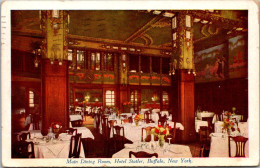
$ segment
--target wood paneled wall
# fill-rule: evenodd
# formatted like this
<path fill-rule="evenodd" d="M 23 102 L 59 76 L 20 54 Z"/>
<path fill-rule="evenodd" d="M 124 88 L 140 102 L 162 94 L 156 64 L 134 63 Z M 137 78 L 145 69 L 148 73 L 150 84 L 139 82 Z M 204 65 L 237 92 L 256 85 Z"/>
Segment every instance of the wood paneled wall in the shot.
<path fill-rule="evenodd" d="M 236 107 L 237 108 L 237 112 L 235 113 L 242 114 L 247 118 L 248 114 L 248 80 L 246 79 L 229 79 L 231 80 L 227 80 L 219 82 L 205 83 L 195 84 L 195 110 L 197 110 L 197 107 L 200 106 L 201 110 L 210 111 L 220 113 L 224 110 L 226 110 L 231 111 L 232 107 Z"/>

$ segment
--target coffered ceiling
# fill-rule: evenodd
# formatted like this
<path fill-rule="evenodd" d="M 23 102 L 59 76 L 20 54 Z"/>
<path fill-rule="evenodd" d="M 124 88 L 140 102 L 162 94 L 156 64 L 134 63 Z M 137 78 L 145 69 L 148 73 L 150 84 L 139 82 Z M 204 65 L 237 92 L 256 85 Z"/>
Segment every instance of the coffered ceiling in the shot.
<path fill-rule="evenodd" d="M 140 44 L 145 46 L 170 47 L 171 43 L 171 27 L 170 18 L 152 12 L 131 10 L 87 10 L 78 11 L 72 10 L 68 12 L 70 16 L 69 34 L 79 36 L 102 40 L 112 40 L 127 44 Z M 215 36 L 226 34 L 231 30 L 236 28 L 228 25 L 228 21 L 231 20 L 233 24 L 237 22 L 240 23 L 245 23 L 247 18 L 247 11 L 222 11 L 216 14 L 212 14 L 212 19 L 210 13 L 203 14 L 201 11 L 192 11 L 191 13 L 198 18 L 207 16 L 208 14 L 208 23 L 194 22 L 193 31 L 195 43 Z M 11 19 L 12 21 L 12 31 L 17 31 L 38 32 L 40 35 L 40 22 L 39 11 L 27 11 L 12 11 Z M 177 11 L 166 11 L 173 14 Z M 207 17 L 202 19 L 206 20 Z M 219 24 L 223 22 L 223 25 Z"/>

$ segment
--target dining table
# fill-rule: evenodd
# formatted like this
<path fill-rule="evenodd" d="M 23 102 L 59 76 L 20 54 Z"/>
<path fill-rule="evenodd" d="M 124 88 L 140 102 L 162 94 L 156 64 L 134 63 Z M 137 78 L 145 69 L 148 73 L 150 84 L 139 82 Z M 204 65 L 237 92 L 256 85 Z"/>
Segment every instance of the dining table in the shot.
<path fill-rule="evenodd" d="M 201 111 L 203 112 L 198 112 L 197 114 L 197 118 L 200 120 L 202 120 L 202 118 L 207 117 L 213 117 L 215 113 L 213 112 L 205 111 Z"/>
<path fill-rule="evenodd" d="M 126 138 L 131 141 L 134 142 L 134 141 L 138 141 L 142 139 L 142 130 L 143 132 L 143 138 L 147 137 L 146 136 L 146 132 L 141 128 L 150 127 L 155 127 L 159 125 L 156 123 L 151 123 L 139 122 L 138 126 L 137 127 L 135 123 L 126 123 L 122 124 L 120 123 L 116 123 L 114 124 L 123 127 L 124 127 L 124 131 L 125 137 Z M 176 123 L 176 128 L 179 128 L 180 130 L 184 130 L 184 128 L 182 124 L 180 123 Z M 174 127 L 174 122 L 170 121 L 168 121 L 169 126 Z M 113 135 L 113 129 L 111 129 L 110 136 L 112 139 Z M 122 135 L 122 130 L 120 134 Z"/>
<path fill-rule="evenodd" d="M 211 133 L 210 135 L 211 139 L 210 150 L 209 157 L 229 157 L 228 137 L 229 136 L 225 133 Z M 235 156 L 236 150 L 236 145 L 232 138 L 231 137 L 230 144 L 231 157 Z M 245 156 L 248 157 L 249 155 L 249 142 L 248 140 L 245 144 Z M 232 134 L 231 132 L 231 136 L 235 136 L 240 135 L 242 134 L 235 132 L 237 133 Z"/>
<path fill-rule="evenodd" d="M 208 127 L 208 122 L 207 121 L 203 121 L 201 120 L 195 119 L 195 131 L 198 133 L 201 126 L 205 126 Z"/>
<path fill-rule="evenodd" d="M 165 143 L 163 147 L 161 147 L 159 146 L 157 141 L 145 142 L 144 142 L 137 141 L 132 144 L 125 144 L 125 148 L 112 155 L 112 158 L 129 158 L 129 152 L 131 151 L 135 152 L 142 151 L 152 154 L 153 153 L 157 153 L 159 158 L 170 158 L 183 157 L 187 158 L 192 157 L 192 155 L 189 146 L 185 145 L 174 144 L 170 144 L 166 142 Z"/>
<path fill-rule="evenodd" d="M 72 128 L 77 129 L 77 133 L 81 133 L 82 134 L 81 138 L 89 138 L 94 139 L 94 135 L 92 133 L 88 128 L 84 127 L 74 127 Z"/>
<path fill-rule="evenodd" d="M 34 144 L 34 148 L 35 158 L 68 158 L 70 149 L 70 145 L 71 135 L 65 133 L 61 133 L 58 139 L 51 139 L 51 140 L 45 137 L 39 138 L 35 138 L 27 140 L 28 141 L 32 141 Z M 83 146 L 81 143 L 80 154 L 80 158 L 84 158 L 85 156 Z"/>

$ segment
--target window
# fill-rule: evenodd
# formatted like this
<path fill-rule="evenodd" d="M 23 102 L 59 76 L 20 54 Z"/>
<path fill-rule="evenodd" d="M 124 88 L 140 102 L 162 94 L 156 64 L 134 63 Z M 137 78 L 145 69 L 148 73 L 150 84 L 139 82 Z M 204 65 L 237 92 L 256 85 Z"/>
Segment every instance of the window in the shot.
<path fill-rule="evenodd" d="M 73 57 L 72 50 L 70 49 L 68 49 L 68 60 L 71 61 L 72 61 Z"/>
<path fill-rule="evenodd" d="M 152 72 L 155 73 L 160 74 L 160 57 L 152 57 Z"/>
<path fill-rule="evenodd" d="M 170 69 L 169 65 L 170 61 L 170 58 L 162 58 L 162 73 L 165 74 L 169 74 Z"/>
<path fill-rule="evenodd" d="M 138 91 L 136 90 L 132 90 L 131 93 L 130 98 L 131 104 L 134 109 L 134 110 L 138 110 Z"/>
<path fill-rule="evenodd" d="M 169 100 L 168 93 L 165 91 L 164 90 L 162 95 L 163 103 L 163 110 L 168 110 L 169 104 Z"/>
<path fill-rule="evenodd" d="M 104 53 L 104 58 L 103 56 L 104 60 L 104 70 L 113 71 L 114 71 L 114 58 L 112 54 L 110 53 Z"/>
<path fill-rule="evenodd" d="M 105 95 L 106 99 L 106 106 L 115 106 L 115 92 L 111 90 L 107 90 L 106 93 L 106 97 Z"/>
<path fill-rule="evenodd" d="M 129 71 L 132 72 L 139 72 L 139 56 L 135 55 L 129 55 Z"/>
<path fill-rule="evenodd" d="M 34 92 L 33 91 L 29 91 L 29 107 L 34 107 Z"/>
<path fill-rule="evenodd" d="M 77 69 L 84 69 L 85 68 L 84 63 L 84 59 L 85 61 L 84 56 L 85 58 L 84 54 L 85 56 L 85 51 L 83 51 L 77 50 Z"/>
<path fill-rule="evenodd" d="M 91 70 L 100 70 L 100 53 L 98 52 L 92 52 L 91 55 Z"/>
<path fill-rule="evenodd" d="M 146 56 L 142 56 L 141 59 L 141 71 L 144 73 L 150 73 L 150 57 Z"/>

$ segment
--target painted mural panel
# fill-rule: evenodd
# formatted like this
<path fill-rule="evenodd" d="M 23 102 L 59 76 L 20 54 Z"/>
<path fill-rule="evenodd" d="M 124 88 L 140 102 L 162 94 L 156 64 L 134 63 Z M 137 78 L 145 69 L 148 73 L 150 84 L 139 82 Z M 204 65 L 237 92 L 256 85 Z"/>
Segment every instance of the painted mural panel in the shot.
<path fill-rule="evenodd" d="M 128 77 L 129 81 L 129 84 L 135 85 L 139 85 L 139 75 L 135 73 L 129 73 L 129 79 Z"/>
<path fill-rule="evenodd" d="M 244 36 L 241 35 L 230 39 L 229 40 L 229 77 L 232 78 L 238 78 L 247 77 L 248 75 L 248 70 L 247 66 L 248 60 L 246 46 L 246 40 Z"/>
<path fill-rule="evenodd" d="M 114 73 L 108 73 L 108 72 L 105 74 L 103 74 L 104 80 L 104 84 L 115 84 L 115 77 Z"/>
<path fill-rule="evenodd" d="M 170 86 L 171 84 L 171 78 L 168 76 L 162 76 L 162 78 L 161 82 L 163 86 Z"/>
<path fill-rule="evenodd" d="M 195 78 L 195 82 L 207 82 L 223 80 L 225 79 L 226 70 L 225 65 L 227 62 L 226 63 L 225 53 L 224 55 L 225 49 L 224 44 L 222 44 L 217 46 L 200 51 L 195 53 L 195 62 L 197 74 Z"/>

